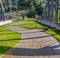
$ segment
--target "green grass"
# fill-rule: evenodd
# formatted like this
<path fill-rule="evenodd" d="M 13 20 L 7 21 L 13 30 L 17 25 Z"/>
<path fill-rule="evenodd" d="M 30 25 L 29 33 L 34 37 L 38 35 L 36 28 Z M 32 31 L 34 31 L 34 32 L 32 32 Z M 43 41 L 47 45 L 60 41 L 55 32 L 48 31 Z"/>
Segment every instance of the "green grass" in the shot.
<path fill-rule="evenodd" d="M 43 26 L 35 22 L 31 22 L 31 23 L 24 24 L 20 24 L 21 27 L 26 28 L 35 28 L 37 25 L 37 28 L 43 28 Z"/>
<path fill-rule="evenodd" d="M 49 30 L 46 30 L 47 33 L 51 35 L 55 38 L 56 38 L 57 41 L 60 42 L 60 30 L 56 30 L 56 29 L 48 26 L 40 23 L 31 18 L 25 18 L 25 20 L 23 21 L 23 20 L 19 22 L 28 22 L 29 23 L 23 24 L 18 24 L 21 26 L 19 27 L 28 28 L 35 28 L 36 25 L 38 28 L 43 28 L 43 29 L 47 27 Z M 20 23 L 18 22 L 13 22 L 15 25 L 15 23 Z"/>
<path fill-rule="evenodd" d="M 20 24 L 20 21 L 16 22 L 12 22 L 9 24 Z"/>
<path fill-rule="evenodd" d="M 55 38 L 56 38 L 57 41 L 60 42 L 60 30 L 55 30 L 57 29 L 48 28 L 51 30 L 47 30 L 47 33 L 51 35 Z"/>
<path fill-rule="evenodd" d="M 18 33 L 14 31 L 8 29 L 4 26 L 0 26 L 0 56 L 4 54 L 7 50 L 11 49 L 12 47 L 18 43 L 21 38 L 21 34 Z"/>
<path fill-rule="evenodd" d="M 26 28 L 34 28 L 36 26 L 39 28 L 44 28 L 42 29 L 47 28 L 49 29 L 45 31 L 47 32 L 47 33 L 51 35 L 55 38 L 56 38 L 57 41 L 60 42 L 60 30 L 56 30 L 56 29 L 48 26 L 40 23 L 33 20 L 29 21 L 31 20 L 24 20 L 29 22 L 26 24 L 20 24 L 21 27 Z M 30 24 L 30 22 L 31 22 L 31 23 Z"/>
<path fill-rule="evenodd" d="M 50 30 L 48 30 L 46 32 L 51 35 L 55 38 L 56 38 L 57 41 L 60 42 L 60 30 L 57 30 L 51 27 L 44 25 L 40 23 L 40 24 L 36 22 L 34 23 L 22 24 L 21 26 L 25 28 L 34 28 L 34 26 L 37 26 L 39 28 L 43 28 L 43 30 L 45 26 L 46 27 Z"/>
<path fill-rule="evenodd" d="M 48 30 L 44 31 L 54 37 L 59 43 L 60 41 L 60 30 L 58 30 L 52 27 L 42 24 L 38 22 L 36 23 L 39 23 L 42 27 L 43 25 L 43 30 L 46 28 L 48 28 Z"/>
<path fill-rule="evenodd" d="M 43 26 L 38 23 L 33 19 L 35 18 L 25 18 L 24 22 L 28 22 L 25 24 L 20 24 L 21 27 L 26 28 L 35 28 L 37 25 L 37 28 L 43 28 Z"/>

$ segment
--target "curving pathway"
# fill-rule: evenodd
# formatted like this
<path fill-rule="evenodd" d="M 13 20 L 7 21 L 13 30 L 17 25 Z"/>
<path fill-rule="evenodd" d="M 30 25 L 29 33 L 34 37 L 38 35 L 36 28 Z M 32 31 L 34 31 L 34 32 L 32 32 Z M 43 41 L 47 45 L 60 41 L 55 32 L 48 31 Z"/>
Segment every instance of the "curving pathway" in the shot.
<path fill-rule="evenodd" d="M 17 25 L 7 25 L 7 29 L 8 27 L 9 29 L 14 30 L 22 34 L 22 38 L 20 42 L 13 48 L 7 52 L 6 52 L 4 56 L 0 57 L 3 58 L 60 58 L 60 46 L 58 42 L 51 36 L 43 32 L 42 33 L 40 29 L 26 29 L 22 28 Z"/>

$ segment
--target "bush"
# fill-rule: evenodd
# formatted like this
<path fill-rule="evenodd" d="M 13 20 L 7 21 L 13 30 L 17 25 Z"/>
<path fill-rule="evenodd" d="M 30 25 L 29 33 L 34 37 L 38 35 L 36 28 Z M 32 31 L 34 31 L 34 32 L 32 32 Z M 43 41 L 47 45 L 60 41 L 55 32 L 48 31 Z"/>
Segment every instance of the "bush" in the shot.
<path fill-rule="evenodd" d="M 14 4 L 12 7 L 12 10 L 16 10 L 17 8 Z"/>
<path fill-rule="evenodd" d="M 41 5 L 41 4 L 37 6 L 35 10 L 37 15 L 42 15 L 43 13 L 43 9 Z"/>
<path fill-rule="evenodd" d="M 30 10 L 27 14 L 26 13 L 27 17 L 31 18 L 35 18 L 35 10 Z"/>

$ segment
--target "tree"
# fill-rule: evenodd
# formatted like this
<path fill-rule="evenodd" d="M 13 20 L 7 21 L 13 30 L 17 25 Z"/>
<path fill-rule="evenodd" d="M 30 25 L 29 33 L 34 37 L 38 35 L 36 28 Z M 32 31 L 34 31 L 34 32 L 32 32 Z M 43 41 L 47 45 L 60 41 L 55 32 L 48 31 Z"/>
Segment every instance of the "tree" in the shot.
<path fill-rule="evenodd" d="M 25 9 L 29 7 L 30 1 L 31 0 L 19 0 L 18 3 L 18 7 L 21 9 Z"/>
<path fill-rule="evenodd" d="M 42 15 L 43 13 L 43 11 L 42 4 L 39 5 L 35 7 L 37 8 L 35 10 L 37 15 Z"/>
<path fill-rule="evenodd" d="M 35 13 L 36 15 L 35 10 L 36 9 L 32 9 L 28 12 L 27 13 L 27 17 L 31 18 L 35 18 Z"/>

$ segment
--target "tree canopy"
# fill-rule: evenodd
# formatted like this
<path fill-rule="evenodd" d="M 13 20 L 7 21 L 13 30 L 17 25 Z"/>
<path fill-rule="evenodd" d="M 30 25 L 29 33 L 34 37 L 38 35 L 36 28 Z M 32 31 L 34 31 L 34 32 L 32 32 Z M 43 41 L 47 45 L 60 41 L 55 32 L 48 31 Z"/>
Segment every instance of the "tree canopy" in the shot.
<path fill-rule="evenodd" d="M 23 9 L 21 10 L 28 9 L 30 13 L 30 15 L 32 15 L 37 14 L 38 15 L 42 15 L 43 9 L 41 6 L 42 4 L 40 3 L 44 0 L 17 0 L 17 7 L 16 4 L 16 0 L 12 0 L 12 10 L 16 10 L 16 6 L 18 10 L 19 10 Z M 2 0 L 4 6 L 7 6 L 8 9 L 6 10 L 9 11 L 10 7 L 10 2 L 9 1 L 11 0 Z M 34 14 L 32 14 L 32 13 L 33 13 Z"/>

